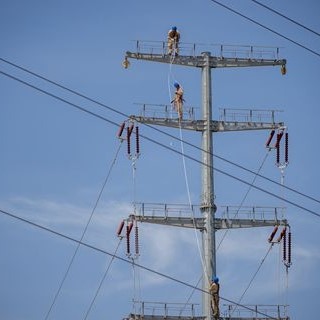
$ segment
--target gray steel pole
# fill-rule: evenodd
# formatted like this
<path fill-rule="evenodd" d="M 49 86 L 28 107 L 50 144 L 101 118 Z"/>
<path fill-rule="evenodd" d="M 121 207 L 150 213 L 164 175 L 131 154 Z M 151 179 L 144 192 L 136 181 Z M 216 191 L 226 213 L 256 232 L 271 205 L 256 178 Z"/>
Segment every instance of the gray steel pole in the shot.
<path fill-rule="evenodd" d="M 211 297 L 208 293 L 212 276 L 216 274 L 215 236 L 214 223 L 216 208 L 214 202 L 213 171 L 213 143 L 212 134 L 210 126 L 212 118 L 212 105 L 211 82 L 210 52 L 204 52 L 203 55 L 205 62 L 204 66 L 202 68 L 202 109 L 204 124 L 205 126 L 202 137 L 202 163 L 202 201 L 201 208 L 205 222 L 205 226 L 202 237 L 203 245 L 203 260 L 204 265 L 203 276 L 203 314 L 207 320 L 211 320 L 211 308 L 210 301 Z"/>

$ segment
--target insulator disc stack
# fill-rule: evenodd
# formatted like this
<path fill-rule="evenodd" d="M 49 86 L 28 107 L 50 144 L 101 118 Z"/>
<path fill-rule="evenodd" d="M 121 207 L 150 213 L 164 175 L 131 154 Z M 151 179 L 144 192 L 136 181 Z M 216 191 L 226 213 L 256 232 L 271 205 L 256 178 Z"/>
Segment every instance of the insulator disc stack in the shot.
<path fill-rule="evenodd" d="M 288 132 L 286 132 L 285 135 L 285 162 L 287 165 L 289 161 L 288 160 Z"/>
<path fill-rule="evenodd" d="M 121 138 L 121 136 L 125 127 L 125 122 L 123 122 L 120 127 L 117 134 L 118 138 Z"/>
<path fill-rule="evenodd" d="M 121 222 L 117 230 L 117 236 L 120 237 L 125 223 L 126 222 L 122 221 Z"/>
<path fill-rule="evenodd" d="M 128 129 L 128 135 L 131 136 L 134 126 L 134 124 L 132 124 L 128 127 L 129 131 Z"/>
<path fill-rule="evenodd" d="M 129 157 L 131 154 L 131 143 L 130 138 L 131 132 L 130 134 L 130 129 L 131 128 L 127 127 L 127 153 Z"/>
<path fill-rule="evenodd" d="M 136 154 L 138 155 L 140 154 L 140 150 L 139 137 L 139 128 L 140 127 L 136 126 Z"/>
<path fill-rule="evenodd" d="M 287 261 L 289 266 L 290 264 L 291 266 L 292 261 L 291 263 L 291 250 L 292 242 L 291 233 L 289 230 L 288 237 L 288 261 Z"/>
<path fill-rule="evenodd" d="M 126 227 L 126 237 L 127 243 L 126 241 L 127 247 L 127 255 L 130 256 L 130 230 L 129 230 L 130 228 L 128 224 Z"/>
<path fill-rule="evenodd" d="M 280 144 L 277 143 L 276 146 L 276 164 L 279 165 L 280 163 Z"/>
<path fill-rule="evenodd" d="M 137 257 L 139 254 L 139 238 L 138 227 L 136 224 L 135 229 L 135 253 Z"/>
<path fill-rule="evenodd" d="M 129 234 L 131 233 L 133 226 L 133 222 L 130 222 L 128 230 Z"/>
<path fill-rule="evenodd" d="M 266 143 L 266 147 L 270 147 L 269 146 L 275 133 L 275 130 L 272 130 L 268 139 Z"/>
<path fill-rule="evenodd" d="M 286 262 L 287 260 L 287 245 L 286 241 L 287 243 L 286 239 L 287 241 L 286 236 L 286 231 L 283 236 L 283 261 Z"/>
<path fill-rule="evenodd" d="M 280 145 L 280 141 L 281 141 L 283 135 L 283 131 L 282 131 L 277 134 L 277 138 L 275 148 L 276 148 Z"/>
<path fill-rule="evenodd" d="M 268 239 L 269 243 L 271 243 L 278 229 L 278 226 L 275 226 L 275 227 Z"/>
<path fill-rule="evenodd" d="M 284 227 L 279 236 L 277 240 L 278 243 L 281 241 L 284 236 L 286 232 L 286 227 Z"/>

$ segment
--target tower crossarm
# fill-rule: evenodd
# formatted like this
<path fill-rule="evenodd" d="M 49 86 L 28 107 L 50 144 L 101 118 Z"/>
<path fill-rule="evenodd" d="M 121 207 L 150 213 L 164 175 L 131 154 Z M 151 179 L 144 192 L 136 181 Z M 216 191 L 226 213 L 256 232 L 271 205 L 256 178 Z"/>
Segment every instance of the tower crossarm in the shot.
<path fill-rule="evenodd" d="M 186 66 L 202 68 L 206 62 L 203 56 L 184 56 L 180 55 L 175 57 L 174 59 L 169 55 L 164 54 L 142 53 L 133 52 L 127 51 L 125 58 L 129 58 L 133 59 L 149 61 Z M 242 67 L 267 66 L 286 66 L 286 59 L 263 59 L 241 58 L 230 58 L 211 56 L 209 62 L 210 69 L 211 68 Z"/>
<path fill-rule="evenodd" d="M 279 123 L 255 122 L 248 122 L 226 121 L 214 121 L 213 125 L 211 126 L 213 127 L 212 131 L 215 132 L 237 131 L 259 130 L 269 130 L 276 129 L 280 128 L 284 126 L 284 123 L 281 122 Z"/>
<path fill-rule="evenodd" d="M 280 128 L 284 126 L 283 122 L 278 123 L 250 121 L 251 122 L 225 121 L 218 121 L 212 120 L 210 126 L 212 132 L 220 132 L 237 131 L 260 130 L 269 130 L 276 129 Z M 131 119 L 141 123 L 153 125 L 164 126 L 174 128 L 181 128 L 186 130 L 199 131 L 204 131 L 205 127 L 205 124 L 203 120 L 182 120 L 180 121 L 177 119 L 137 116 L 131 115 L 130 118 Z"/>
<path fill-rule="evenodd" d="M 275 225 L 279 225 L 288 226 L 288 223 L 286 219 L 279 220 L 273 219 L 267 219 L 269 220 L 261 219 L 222 219 L 216 218 L 214 222 L 215 224 L 215 228 L 218 229 L 225 229 L 240 228 L 244 228 L 265 227 L 274 227 Z"/>
<path fill-rule="evenodd" d="M 135 218 L 136 221 L 141 222 L 156 224 L 170 226 L 189 228 L 195 228 L 201 230 L 205 229 L 204 228 L 204 219 L 202 218 L 180 217 L 160 216 L 142 216 L 136 215 Z"/>
<path fill-rule="evenodd" d="M 205 45 L 193 43 L 179 43 L 179 55 L 174 56 L 167 54 L 167 43 L 163 41 L 145 41 L 137 40 L 135 52 L 127 51 L 125 57 L 126 62 L 128 58 L 142 60 L 186 66 L 202 68 L 208 64 L 209 68 L 242 67 L 267 66 L 286 66 L 286 59 L 279 59 L 279 47 L 266 47 L 247 45 L 240 46 L 238 45 L 223 45 L 213 44 Z M 209 61 L 201 54 L 206 51 L 212 52 Z"/>
<path fill-rule="evenodd" d="M 205 320 L 205 316 L 176 316 L 156 315 L 134 314 L 130 314 L 128 318 L 124 318 L 123 320 Z M 220 315 L 219 320 L 275 320 L 273 319 L 282 320 L 288 320 L 291 318 L 287 317 L 272 318 L 264 317 L 228 317 L 221 316 Z"/>
<path fill-rule="evenodd" d="M 122 319 L 125 320 L 205 320 L 205 317 L 203 316 L 174 316 L 162 315 L 158 315 L 150 314 L 152 315 L 140 314 L 131 314 L 130 313 L 129 318 Z"/>
<path fill-rule="evenodd" d="M 160 216 L 135 216 L 135 220 L 142 223 L 149 223 L 169 226 L 200 229 L 200 231 L 204 230 L 205 223 L 203 218 L 178 217 Z M 227 219 L 217 218 L 214 220 L 215 228 L 216 230 L 222 229 L 243 228 L 266 227 L 272 227 L 278 225 L 288 226 L 288 223 L 286 219 L 279 220 L 271 219 Z"/>

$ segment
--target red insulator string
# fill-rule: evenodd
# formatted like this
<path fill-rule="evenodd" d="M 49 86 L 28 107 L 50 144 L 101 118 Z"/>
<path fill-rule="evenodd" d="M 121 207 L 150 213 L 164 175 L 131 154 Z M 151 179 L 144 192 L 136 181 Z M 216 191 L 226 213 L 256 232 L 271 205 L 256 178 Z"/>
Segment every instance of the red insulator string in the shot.
<path fill-rule="evenodd" d="M 275 226 L 274 229 L 271 234 L 269 238 L 268 239 L 269 243 L 271 243 L 278 229 L 278 226 Z"/>
<path fill-rule="evenodd" d="M 280 163 L 280 144 L 276 144 L 276 164 L 279 165 Z"/>
<path fill-rule="evenodd" d="M 278 237 L 277 242 L 280 242 L 281 240 L 284 236 L 286 232 L 286 228 L 285 226 L 281 232 L 280 236 Z"/>
<path fill-rule="evenodd" d="M 290 267 L 291 263 L 291 250 L 292 242 L 291 235 L 291 231 L 289 231 L 288 236 L 288 264 Z"/>
<path fill-rule="evenodd" d="M 117 235 L 118 237 L 121 236 L 121 233 L 123 229 L 124 225 L 124 223 L 126 222 L 122 221 L 119 226 L 117 230 Z"/>
<path fill-rule="evenodd" d="M 287 165 L 289 161 L 288 160 L 288 132 L 286 132 L 285 137 L 285 162 Z"/>
<path fill-rule="evenodd" d="M 280 145 L 280 141 L 281 141 L 283 135 L 283 131 L 281 131 L 281 132 L 277 134 L 277 138 L 276 143 L 274 147 L 276 148 Z"/>
<path fill-rule="evenodd" d="M 286 236 L 286 232 L 284 232 L 283 237 L 283 260 L 286 264 L 287 258 L 287 251 Z"/>
<path fill-rule="evenodd" d="M 266 147 L 270 147 L 269 146 L 275 133 L 275 130 L 272 130 L 268 139 L 266 143 Z"/>
<path fill-rule="evenodd" d="M 120 127 L 117 134 L 118 138 L 120 138 L 122 134 L 125 127 L 125 122 L 123 122 Z"/>
<path fill-rule="evenodd" d="M 136 154 L 138 155 L 140 154 L 140 150 L 139 137 L 139 128 L 140 127 L 136 126 Z"/>
<path fill-rule="evenodd" d="M 126 233 L 126 237 L 127 243 L 126 241 L 127 245 L 127 254 L 129 257 L 130 253 L 130 233 L 129 228 L 130 228 L 128 224 L 126 227 L 127 232 Z"/>
<path fill-rule="evenodd" d="M 128 133 L 129 137 L 130 137 L 134 127 L 134 124 L 131 124 L 128 128 Z"/>
<path fill-rule="evenodd" d="M 136 223 L 135 230 L 135 253 L 138 257 L 139 253 L 139 240 L 138 227 Z"/>
<path fill-rule="evenodd" d="M 130 129 L 131 128 L 127 127 L 127 153 L 129 157 L 131 154 L 131 145 L 130 138 L 131 132 L 130 134 Z"/>

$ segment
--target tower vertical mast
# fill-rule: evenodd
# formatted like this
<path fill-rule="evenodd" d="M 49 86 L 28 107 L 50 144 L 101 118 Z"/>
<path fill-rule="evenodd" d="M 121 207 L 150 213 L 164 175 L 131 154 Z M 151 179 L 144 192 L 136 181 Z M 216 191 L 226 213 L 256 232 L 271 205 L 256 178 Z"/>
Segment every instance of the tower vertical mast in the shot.
<path fill-rule="evenodd" d="M 213 164 L 213 135 L 211 130 L 212 110 L 212 98 L 211 79 L 210 56 L 209 52 L 203 52 L 204 64 L 202 68 L 202 109 L 204 124 L 204 129 L 202 135 L 202 198 L 201 209 L 205 223 L 204 230 L 202 234 L 203 248 L 204 257 L 203 258 L 203 277 L 202 281 L 203 297 L 203 314 L 207 319 L 211 319 L 210 295 L 207 294 L 212 276 L 216 274 L 215 234 L 214 225 L 214 221 L 216 208 L 214 204 Z"/>

